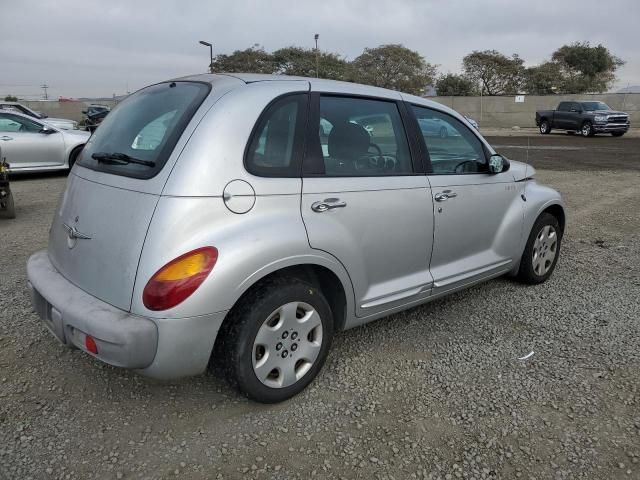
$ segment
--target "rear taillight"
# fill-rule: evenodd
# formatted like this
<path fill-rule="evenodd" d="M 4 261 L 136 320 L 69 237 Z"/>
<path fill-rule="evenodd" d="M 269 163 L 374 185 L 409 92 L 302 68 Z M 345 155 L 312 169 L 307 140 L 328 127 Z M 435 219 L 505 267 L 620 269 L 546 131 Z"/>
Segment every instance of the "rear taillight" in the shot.
<path fill-rule="evenodd" d="M 169 262 L 154 274 L 145 286 L 143 293 L 143 302 L 146 308 L 156 311 L 169 309 L 179 304 L 187 298 L 201 285 L 213 268 L 218 258 L 218 250 L 214 247 L 204 247 L 189 252 Z"/>

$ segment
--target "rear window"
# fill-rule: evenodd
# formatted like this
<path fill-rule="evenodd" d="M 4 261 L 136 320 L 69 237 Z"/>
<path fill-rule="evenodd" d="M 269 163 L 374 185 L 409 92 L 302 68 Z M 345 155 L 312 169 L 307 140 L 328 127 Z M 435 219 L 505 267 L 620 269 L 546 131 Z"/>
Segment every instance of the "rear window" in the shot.
<path fill-rule="evenodd" d="M 150 178 L 157 174 L 163 167 L 188 123 L 209 92 L 211 86 L 205 83 L 180 81 L 163 83 L 144 88 L 128 97 L 108 114 L 84 147 L 78 164 L 94 170 L 141 179 Z M 93 157 L 103 157 L 101 162 Z M 138 160 L 145 164 L 134 163 Z"/>

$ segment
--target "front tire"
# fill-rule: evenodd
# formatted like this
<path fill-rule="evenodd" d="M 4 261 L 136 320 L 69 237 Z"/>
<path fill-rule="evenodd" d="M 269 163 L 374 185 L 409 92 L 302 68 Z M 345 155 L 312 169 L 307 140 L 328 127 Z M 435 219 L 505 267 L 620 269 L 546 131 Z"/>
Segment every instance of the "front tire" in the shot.
<path fill-rule="evenodd" d="M 591 137 L 594 135 L 593 126 L 591 122 L 587 121 L 585 122 L 584 122 L 581 128 L 580 132 L 583 137 Z"/>
<path fill-rule="evenodd" d="M 10 191 L 9 195 L 4 198 L 0 203 L 0 218 L 12 219 L 16 219 L 15 207 L 13 195 Z"/>
<path fill-rule="evenodd" d="M 546 120 L 542 120 L 539 126 L 540 133 L 543 134 L 549 134 L 551 130 L 549 122 Z"/>
<path fill-rule="evenodd" d="M 548 213 L 542 213 L 535 222 L 528 239 L 524 252 L 522 256 L 518 273 L 518 279 L 525 283 L 532 284 L 539 284 L 545 282 L 552 274 L 555 268 L 559 256 L 562 237 L 562 232 L 558 221 L 556 217 Z"/>
<path fill-rule="evenodd" d="M 69 157 L 69 170 L 70 172 L 72 168 L 76 161 L 78 156 L 84 147 L 84 145 L 83 145 L 73 149 Z"/>
<path fill-rule="evenodd" d="M 275 278 L 267 281 L 249 293 L 234 307 L 225 323 L 228 327 L 221 330 L 221 343 L 217 356 L 220 360 L 229 379 L 245 396 L 262 403 L 276 403 L 292 397 L 299 393 L 314 379 L 321 369 L 329 352 L 333 334 L 333 317 L 329 305 L 321 291 L 315 286 L 302 280 L 291 278 Z"/>

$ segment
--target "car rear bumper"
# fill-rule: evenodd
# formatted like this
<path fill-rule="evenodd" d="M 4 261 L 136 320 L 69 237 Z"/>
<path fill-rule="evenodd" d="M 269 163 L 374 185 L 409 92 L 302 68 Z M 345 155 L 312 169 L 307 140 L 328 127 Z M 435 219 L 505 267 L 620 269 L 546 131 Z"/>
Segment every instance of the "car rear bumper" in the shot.
<path fill-rule="evenodd" d="M 60 342 L 71 347 L 76 347 L 104 362 L 115 366 L 137 370 L 141 374 L 160 379 L 167 379 L 199 374 L 206 369 L 219 327 L 224 319 L 226 312 L 180 319 L 161 319 L 138 316 L 112 306 L 83 291 L 64 278 L 51 263 L 46 251 L 40 251 L 31 256 L 27 264 L 28 282 L 34 308 L 45 325 Z M 93 338 L 97 347 L 97 354 L 89 353 L 85 344 L 87 334 Z"/>

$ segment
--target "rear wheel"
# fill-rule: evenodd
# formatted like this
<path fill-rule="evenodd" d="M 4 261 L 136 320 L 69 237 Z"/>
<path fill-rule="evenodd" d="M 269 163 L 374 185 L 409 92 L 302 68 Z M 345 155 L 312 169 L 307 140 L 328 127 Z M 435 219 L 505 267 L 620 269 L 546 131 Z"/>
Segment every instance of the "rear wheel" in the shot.
<path fill-rule="evenodd" d="M 548 120 L 545 119 L 540 122 L 539 129 L 541 134 L 546 134 L 550 133 L 551 129 Z"/>
<path fill-rule="evenodd" d="M 585 122 L 584 122 L 581 128 L 580 132 L 583 137 L 590 137 L 594 135 L 593 127 L 591 123 L 592 122 L 587 121 Z"/>
<path fill-rule="evenodd" d="M 518 274 L 518 278 L 525 283 L 534 284 L 538 284 L 545 281 L 550 277 L 554 270 L 558 259 L 561 244 L 562 234 L 557 218 L 548 213 L 543 213 L 537 219 L 530 233 L 520 264 Z"/>
<path fill-rule="evenodd" d="M 623 136 L 625 132 L 613 132 L 610 134 L 614 137 L 619 137 Z"/>
<path fill-rule="evenodd" d="M 0 200 L 0 218 L 14 219 L 16 217 L 14 200 L 13 196 L 11 192 L 4 198 L 5 199 Z"/>
<path fill-rule="evenodd" d="M 71 170 L 76 161 L 78 156 L 82 150 L 84 146 L 84 145 L 77 147 L 73 150 L 72 151 L 69 157 L 69 170 Z"/>
<path fill-rule="evenodd" d="M 222 363 L 229 378 L 248 397 L 263 403 L 273 403 L 285 400 L 301 392 L 315 377 L 321 369 L 327 357 L 333 334 L 333 317 L 328 302 L 316 286 L 301 280 L 289 278 L 276 278 L 266 282 L 247 295 L 235 306 L 226 322 L 227 327 L 218 334 L 223 336 L 216 355 Z"/>

